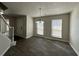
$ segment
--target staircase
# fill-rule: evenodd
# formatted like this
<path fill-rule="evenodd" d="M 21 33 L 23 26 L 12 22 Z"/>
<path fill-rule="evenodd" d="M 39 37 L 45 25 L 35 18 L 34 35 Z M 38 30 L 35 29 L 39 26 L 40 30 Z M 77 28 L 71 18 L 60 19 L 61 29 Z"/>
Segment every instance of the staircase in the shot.
<path fill-rule="evenodd" d="M 4 36 L 1 32 L 0 35 L 0 56 L 4 55 L 7 50 L 11 47 L 11 40 L 6 36 Z"/>
<path fill-rule="evenodd" d="M 0 12 L 0 15 L 5 24 L 9 27 L 9 30 L 8 35 L 5 36 L 9 36 L 8 37 L 11 41 L 12 44 L 10 45 L 15 45 L 14 36 L 14 27 L 11 27 L 6 21 L 6 20 L 2 14 Z M 5 32 L 4 36 L 6 34 Z"/>
<path fill-rule="evenodd" d="M 0 31 L 0 55 L 4 55 L 4 54 L 11 46 L 15 46 L 16 45 L 16 41 L 14 41 L 14 27 L 11 27 L 6 21 L 6 20 L 2 14 L 3 14 L 3 9 L 0 8 L 0 17 L 1 19 L 0 20 L 4 20 L 2 21 L 8 26 L 9 30 L 7 33 L 1 33 Z M 8 35 L 7 36 L 7 34 L 8 34 Z"/>

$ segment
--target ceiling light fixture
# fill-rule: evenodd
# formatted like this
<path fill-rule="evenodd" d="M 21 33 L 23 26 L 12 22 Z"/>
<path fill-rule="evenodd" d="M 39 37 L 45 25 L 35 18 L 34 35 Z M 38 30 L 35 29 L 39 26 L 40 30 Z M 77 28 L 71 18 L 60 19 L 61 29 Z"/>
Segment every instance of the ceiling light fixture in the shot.
<path fill-rule="evenodd" d="M 41 23 L 43 19 L 42 18 L 42 8 L 39 8 L 40 12 L 40 17 L 39 19 L 40 23 Z"/>
<path fill-rule="evenodd" d="M 37 23 L 44 23 L 42 13 L 42 8 L 39 8 L 40 14 L 40 16 L 36 22 Z"/>
<path fill-rule="evenodd" d="M 2 9 L 0 9 L 0 14 L 4 14 Z"/>

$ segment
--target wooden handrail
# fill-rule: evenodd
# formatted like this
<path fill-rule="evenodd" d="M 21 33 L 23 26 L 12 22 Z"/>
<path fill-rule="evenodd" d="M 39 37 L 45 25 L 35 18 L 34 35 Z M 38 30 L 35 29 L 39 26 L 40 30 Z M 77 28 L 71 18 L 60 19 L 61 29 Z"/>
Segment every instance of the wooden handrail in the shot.
<path fill-rule="evenodd" d="M 6 22 L 6 20 L 2 14 L 0 14 L 0 15 L 5 23 L 9 28 L 13 28 Z"/>

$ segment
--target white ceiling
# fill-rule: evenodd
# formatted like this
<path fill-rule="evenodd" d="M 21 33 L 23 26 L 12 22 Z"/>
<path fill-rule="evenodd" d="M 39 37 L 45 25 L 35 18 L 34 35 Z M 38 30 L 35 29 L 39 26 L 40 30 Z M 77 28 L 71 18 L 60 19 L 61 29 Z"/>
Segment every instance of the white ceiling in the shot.
<path fill-rule="evenodd" d="M 78 2 L 3 2 L 3 4 L 5 4 L 8 8 L 9 9 L 5 12 L 11 14 L 16 14 L 29 15 L 33 17 L 41 16 L 40 15 L 40 11 L 39 9 L 41 6 L 42 10 L 42 14 L 43 16 L 47 15 L 51 15 L 64 13 L 71 12 L 73 8 L 79 4 Z"/>

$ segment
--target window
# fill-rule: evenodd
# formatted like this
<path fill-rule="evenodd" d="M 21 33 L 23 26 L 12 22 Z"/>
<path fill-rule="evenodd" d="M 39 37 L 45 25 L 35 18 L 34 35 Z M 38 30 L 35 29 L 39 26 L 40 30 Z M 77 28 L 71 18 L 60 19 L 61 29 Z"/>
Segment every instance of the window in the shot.
<path fill-rule="evenodd" d="M 56 20 L 52 20 L 52 35 L 53 37 L 62 38 L 62 19 L 54 19 Z"/>
<path fill-rule="evenodd" d="M 37 34 L 42 35 L 44 34 L 44 21 L 36 21 L 36 22 Z"/>

